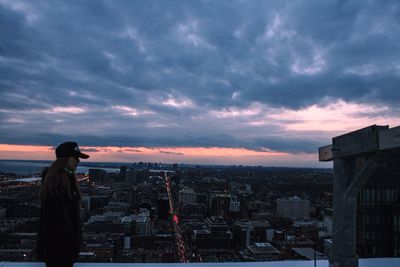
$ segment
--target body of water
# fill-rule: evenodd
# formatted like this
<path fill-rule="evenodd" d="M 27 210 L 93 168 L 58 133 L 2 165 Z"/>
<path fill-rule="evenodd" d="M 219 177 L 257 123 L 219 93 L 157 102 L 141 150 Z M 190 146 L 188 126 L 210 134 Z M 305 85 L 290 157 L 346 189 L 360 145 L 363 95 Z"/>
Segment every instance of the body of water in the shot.
<path fill-rule="evenodd" d="M 18 160 L 16 161 L 4 160 L 0 160 L 0 172 L 7 173 L 12 173 L 22 175 L 29 175 L 40 174 L 43 168 L 51 165 L 52 161 L 22 161 Z M 98 168 L 103 169 L 108 172 L 115 172 L 119 171 L 119 168 L 92 167 L 84 166 L 78 166 L 77 171 L 79 173 L 84 173 L 89 171 L 89 168 L 94 168 L 94 169 Z"/>

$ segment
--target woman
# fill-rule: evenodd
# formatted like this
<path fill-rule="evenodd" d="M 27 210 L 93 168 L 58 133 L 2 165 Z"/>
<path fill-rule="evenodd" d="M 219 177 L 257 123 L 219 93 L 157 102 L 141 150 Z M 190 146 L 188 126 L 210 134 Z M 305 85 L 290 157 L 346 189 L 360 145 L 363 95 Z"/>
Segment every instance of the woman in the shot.
<path fill-rule="evenodd" d="M 59 145 L 56 149 L 56 159 L 51 166 L 43 171 L 42 180 L 42 186 L 40 192 L 41 205 L 40 218 L 36 250 L 37 254 L 37 260 L 45 262 L 47 267 L 55 266 L 62 267 L 72 266 L 78 257 L 82 240 L 82 234 L 80 224 L 80 202 L 81 194 L 78 182 L 74 173 L 81 158 L 88 158 L 89 156 L 81 152 L 77 143 L 73 142 L 66 142 Z"/>

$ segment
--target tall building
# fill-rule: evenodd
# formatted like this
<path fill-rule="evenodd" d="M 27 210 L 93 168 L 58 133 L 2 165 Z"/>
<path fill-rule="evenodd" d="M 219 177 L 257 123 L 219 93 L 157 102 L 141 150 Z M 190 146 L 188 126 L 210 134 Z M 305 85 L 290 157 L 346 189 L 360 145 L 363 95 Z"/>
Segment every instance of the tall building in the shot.
<path fill-rule="evenodd" d="M 400 176 L 400 152 L 382 155 L 384 164 L 380 166 L 373 176 L 366 183 L 358 194 L 357 203 L 357 252 L 360 257 L 400 257 L 400 251 Z"/>
<path fill-rule="evenodd" d="M 307 219 L 309 218 L 310 210 L 310 201 L 308 200 L 302 199 L 296 196 L 293 197 L 285 199 L 278 199 L 277 202 L 277 213 L 280 215 L 294 219 L 303 218 Z"/>
<path fill-rule="evenodd" d="M 228 194 L 222 193 L 220 194 L 215 194 L 210 197 L 209 206 L 210 216 L 222 216 L 224 217 L 229 216 L 230 208 L 231 196 Z"/>
<path fill-rule="evenodd" d="M 242 217 L 241 209 L 240 204 L 240 200 L 239 202 L 237 196 L 231 196 L 229 211 L 229 217 L 232 218 L 238 218 Z"/>

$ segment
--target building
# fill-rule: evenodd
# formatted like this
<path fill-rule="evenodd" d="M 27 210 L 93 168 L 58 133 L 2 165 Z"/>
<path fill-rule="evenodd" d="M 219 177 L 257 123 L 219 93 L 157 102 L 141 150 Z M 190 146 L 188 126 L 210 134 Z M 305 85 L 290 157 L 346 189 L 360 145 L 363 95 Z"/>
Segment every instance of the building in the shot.
<path fill-rule="evenodd" d="M 130 205 L 129 204 L 129 203 L 122 202 L 116 201 L 110 201 L 106 207 L 104 208 L 108 211 L 115 212 L 127 212 Z"/>
<path fill-rule="evenodd" d="M 181 207 L 180 206 L 179 212 L 180 210 L 180 215 L 181 219 L 197 219 L 202 220 L 206 218 L 207 216 L 207 205 L 196 204 L 193 204 L 189 205 L 185 205 Z"/>
<path fill-rule="evenodd" d="M 0 218 L 5 218 L 6 216 L 6 208 L 4 207 L 0 207 Z"/>
<path fill-rule="evenodd" d="M 249 253 L 250 259 L 257 261 L 274 261 L 279 260 L 280 256 L 280 251 L 273 247 L 270 243 L 264 242 L 257 242 L 247 247 L 247 249 Z"/>
<path fill-rule="evenodd" d="M 148 179 L 150 175 L 149 169 L 135 169 L 136 181 L 137 183 L 141 183 L 148 180 Z"/>
<path fill-rule="evenodd" d="M 282 216 L 289 217 L 292 219 L 296 219 L 301 218 L 308 219 L 310 214 L 310 201 L 308 200 L 302 199 L 296 196 L 293 197 L 285 199 L 278 199 L 277 202 L 277 213 Z"/>
<path fill-rule="evenodd" d="M 292 247 L 291 249 L 294 254 L 299 258 L 309 260 L 315 260 L 313 259 L 319 260 L 323 260 L 328 258 L 323 254 L 321 252 L 317 251 L 310 247 Z"/>
<path fill-rule="evenodd" d="M 125 181 L 126 183 L 134 185 L 137 184 L 137 175 L 135 170 L 129 170 L 131 169 L 127 170 L 126 169 L 125 176 Z"/>
<path fill-rule="evenodd" d="M 260 243 L 268 241 L 267 232 L 270 228 L 270 223 L 267 221 L 252 221 L 245 220 L 243 221 L 236 221 L 233 226 L 233 230 L 235 241 L 239 244 L 243 246 L 248 246 L 254 242 Z M 270 241 L 272 241 L 272 237 L 271 235 Z"/>
<path fill-rule="evenodd" d="M 399 219 L 400 215 L 400 152 L 382 155 L 385 165 L 378 168 L 373 176 L 366 183 L 358 194 L 357 203 L 357 252 L 360 257 L 400 257 L 400 251 Z"/>
<path fill-rule="evenodd" d="M 229 216 L 230 208 L 231 196 L 228 194 L 215 194 L 210 197 L 209 206 L 210 217 L 211 216 L 221 216 L 225 217 Z"/>
<path fill-rule="evenodd" d="M 179 202 L 181 205 L 194 204 L 196 203 L 196 193 L 192 190 L 194 189 L 189 188 L 186 188 L 179 191 Z"/>
<path fill-rule="evenodd" d="M 126 216 L 121 218 L 121 222 L 124 226 L 126 230 L 131 229 L 133 229 L 133 234 L 139 236 L 150 236 L 151 234 L 151 221 L 148 212 L 140 212 L 139 214 L 135 215 Z"/>
<path fill-rule="evenodd" d="M 322 213 L 323 223 L 324 227 L 326 228 L 329 235 L 332 236 L 333 234 L 333 209 L 329 208 L 325 208 L 321 213 Z"/>
<path fill-rule="evenodd" d="M 35 257 L 34 249 L 33 248 L 29 249 L 21 249 L 18 248 L 14 249 L 0 249 L 0 260 L 8 259 L 6 260 L 8 261 L 32 261 Z M 2 265 L 3 267 L 3 262 Z"/>
<path fill-rule="evenodd" d="M 233 199 L 230 203 L 230 209 L 229 209 L 231 213 L 234 212 L 240 212 L 240 201 L 233 201 Z"/>
<path fill-rule="evenodd" d="M 128 169 L 126 165 L 122 165 L 121 167 L 120 165 L 120 177 L 122 181 L 125 181 L 126 177 L 126 175 L 127 169 Z"/>
<path fill-rule="evenodd" d="M 333 243 L 332 239 L 324 239 L 324 255 L 328 257 L 330 257 L 330 255 L 332 248 L 332 241 Z"/>
<path fill-rule="evenodd" d="M 242 221 L 236 221 L 233 226 L 233 234 L 235 243 L 240 245 L 246 247 L 250 245 L 252 227 L 250 223 L 246 221 L 240 222 Z"/>
<path fill-rule="evenodd" d="M 199 204 L 207 205 L 208 207 L 209 203 L 209 198 L 208 194 L 202 193 L 196 193 L 196 203 Z"/>
<path fill-rule="evenodd" d="M 109 202 L 109 196 L 107 195 L 99 195 L 95 194 L 90 196 L 90 211 L 95 211 L 99 209 L 103 209 Z"/>
<path fill-rule="evenodd" d="M 192 241 L 194 246 L 198 249 L 228 249 L 232 248 L 233 244 L 233 234 L 229 229 L 227 224 L 222 217 L 210 217 L 205 220 L 206 229 L 193 230 L 192 237 Z"/>
<path fill-rule="evenodd" d="M 83 208 L 85 209 L 83 210 L 90 211 L 90 201 L 91 197 L 87 195 L 82 195 L 81 202 L 82 209 Z"/>
<path fill-rule="evenodd" d="M 161 196 L 157 201 L 157 216 L 158 220 L 168 220 L 169 216 L 169 201 L 168 196 Z"/>
<path fill-rule="evenodd" d="M 89 171 L 89 179 L 92 183 L 97 184 L 104 184 L 106 181 L 106 171 L 102 169 L 96 169 L 90 168 Z"/>

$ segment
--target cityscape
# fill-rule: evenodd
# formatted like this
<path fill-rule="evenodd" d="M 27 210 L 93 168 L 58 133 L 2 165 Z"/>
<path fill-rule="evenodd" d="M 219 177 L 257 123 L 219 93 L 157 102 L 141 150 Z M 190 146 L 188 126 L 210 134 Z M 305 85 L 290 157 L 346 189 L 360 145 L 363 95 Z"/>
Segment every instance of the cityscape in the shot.
<path fill-rule="evenodd" d="M 0 0 L 0 267 L 47 267 L 146 266 L 168 266 L 240 267 L 399 267 L 400 261 L 400 1 L 352 0 L 283 1 L 279 0 L 195 0 L 116 1 L 106 0 L 69 1 L 25 0 Z"/>
<path fill-rule="evenodd" d="M 127 165 L 122 165 L 118 171 L 110 172 L 100 168 L 89 168 L 88 173 L 77 173 L 82 193 L 81 212 L 83 232 L 83 244 L 78 261 L 89 262 L 221 262 L 264 261 L 295 259 L 313 259 L 315 249 L 318 259 L 325 259 L 329 252 L 332 230 L 332 169 L 307 169 L 240 166 L 184 166 L 147 162 L 137 162 Z M 41 180 L 39 176 L 22 178 L 9 174 L 3 174 L 0 200 L 1 212 L 1 261 L 33 261 L 40 203 L 38 197 Z"/>
<path fill-rule="evenodd" d="M 88 172 L 77 173 L 82 195 L 80 212 L 82 220 L 83 242 L 78 262 L 114 262 L 155 263 L 178 262 L 184 263 L 203 262 L 239 262 L 328 259 L 332 246 L 333 211 L 332 206 L 333 169 L 267 167 L 232 165 L 208 165 L 168 164 L 153 162 L 135 162 L 117 167 L 117 163 L 89 164 Z M 357 231 L 357 253 L 361 258 L 382 257 L 397 257 L 400 250 L 398 241 L 399 223 L 398 167 L 398 158 L 388 160 L 392 173 L 377 172 L 363 188 L 358 196 Z M 39 174 L 27 176 L 2 172 L 0 202 L 1 242 L 0 261 L 35 261 L 35 249 L 40 206 L 38 195 L 42 179 Z"/>

